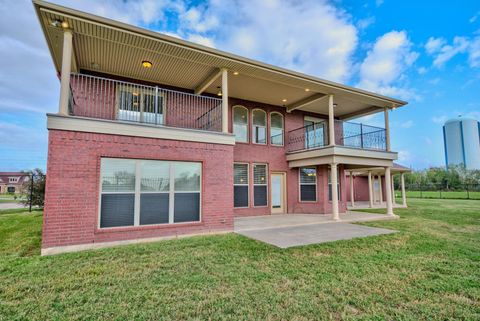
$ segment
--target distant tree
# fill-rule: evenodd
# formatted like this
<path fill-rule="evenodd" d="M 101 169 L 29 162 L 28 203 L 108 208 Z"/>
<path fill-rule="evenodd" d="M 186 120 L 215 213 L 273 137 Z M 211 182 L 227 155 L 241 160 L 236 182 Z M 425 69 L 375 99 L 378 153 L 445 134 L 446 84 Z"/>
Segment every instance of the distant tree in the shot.
<path fill-rule="evenodd" d="M 36 168 L 36 169 L 27 172 L 31 177 L 23 183 L 23 190 L 25 191 L 26 197 L 23 202 L 24 205 L 29 205 L 31 200 L 33 206 L 44 207 L 45 187 L 46 176 L 41 169 Z M 33 186 L 32 193 L 30 191 Z"/>

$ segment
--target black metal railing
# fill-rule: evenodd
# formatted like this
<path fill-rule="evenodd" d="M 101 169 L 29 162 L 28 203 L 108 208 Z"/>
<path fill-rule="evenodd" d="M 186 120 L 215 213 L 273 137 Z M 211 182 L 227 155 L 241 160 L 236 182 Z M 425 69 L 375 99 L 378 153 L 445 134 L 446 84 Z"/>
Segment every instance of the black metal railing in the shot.
<path fill-rule="evenodd" d="M 288 132 L 287 141 L 287 148 L 288 152 L 291 152 L 308 149 L 320 148 L 328 145 L 328 139 L 327 135 L 328 129 L 328 123 L 325 121 L 315 123 L 292 130 Z"/>

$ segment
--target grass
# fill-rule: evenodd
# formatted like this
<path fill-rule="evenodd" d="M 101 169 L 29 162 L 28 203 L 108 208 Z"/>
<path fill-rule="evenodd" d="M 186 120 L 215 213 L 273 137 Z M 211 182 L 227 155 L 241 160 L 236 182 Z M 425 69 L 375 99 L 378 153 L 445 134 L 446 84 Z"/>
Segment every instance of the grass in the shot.
<path fill-rule="evenodd" d="M 480 200 L 480 192 L 476 191 L 469 191 L 471 192 L 463 191 L 441 191 L 443 192 L 435 191 L 406 191 L 407 198 L 430 198 L 437 199 L 441 198 L 448 199 L 471 199 Z"/>
<path fill-rule="evenodd" d="M 397 210 L 401 220 L 374 222 L 366 225 L 396 229 L 400 233 L 288 249 L 283 250 L 233 234 L 199 237 L 45 257 L 39 257 L 40 234 L 42 217 L 40 212 L 4 214 L 0 215 L 0 320 L 94 320 L 98 319 L 121 320 L 185 320 L 189 319 L 236 320 L 340 320 L 445 320 L 449 319 L 476 320 L 480 319 L 480 201 L 411 199 L 409 209 Z"/>

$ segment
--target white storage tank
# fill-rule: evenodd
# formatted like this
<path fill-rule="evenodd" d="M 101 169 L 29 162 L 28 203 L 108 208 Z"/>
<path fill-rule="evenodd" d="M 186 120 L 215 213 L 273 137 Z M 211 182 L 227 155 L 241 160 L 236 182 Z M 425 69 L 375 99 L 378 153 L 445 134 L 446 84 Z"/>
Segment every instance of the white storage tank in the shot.
<path fill-rule="evenodd" d="M 458 118 L 449 120 L 444 124 L 443 129 L 446 164 L 446 166 L 464 164 L 467 169 L 480 169 L 480 124 L 476 119 L 459 116 Z"/>

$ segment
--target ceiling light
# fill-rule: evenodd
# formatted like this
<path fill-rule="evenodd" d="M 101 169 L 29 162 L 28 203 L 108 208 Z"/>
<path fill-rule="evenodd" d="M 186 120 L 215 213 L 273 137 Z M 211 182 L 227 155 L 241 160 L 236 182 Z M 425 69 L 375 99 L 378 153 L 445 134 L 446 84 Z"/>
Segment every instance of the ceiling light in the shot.
<path fill-rule="evenodd" d="M 333 106 L 334 108 L 338 107 L 338 104 L 334 103 Z"/>
<path fill-rule="evenodd" d="M 142 62 L 142 66 L 145 68 L 150 68 L 154 65 L 149 61 L 145 60 L 143 61 Z"/>
<path fill-rule="evenodd" d="M 282 99 L 282 102 L 287 102 L 287 99 Z"/>
<path fill-rule="evenodd" d="M 305 92 L 309 92 L 311 90 L 309 88 L 305 88 Z"/>
<path fill-rule="evenodd" d="M 222 92 L 220 86 L 218 86 L 217 89 L 218 89 L 217 96 L 222 96 Z"/>
<path fill-rule="evenodd" d="M 233 72 L 233 75 L 239 75 L 239 73 L 240 72 L 237 71 Z"/>
<path fill-rule="evenodd" d="M 65 29 L 69 28 L 69 25 L 67 21 L 63 21 L 62 23 L 61 21 L 61 27 Z"/>

